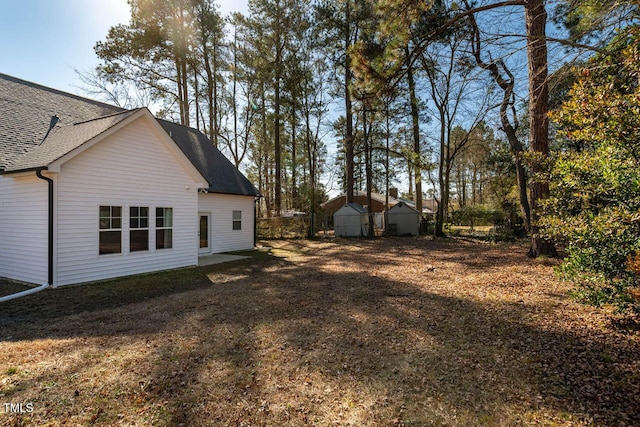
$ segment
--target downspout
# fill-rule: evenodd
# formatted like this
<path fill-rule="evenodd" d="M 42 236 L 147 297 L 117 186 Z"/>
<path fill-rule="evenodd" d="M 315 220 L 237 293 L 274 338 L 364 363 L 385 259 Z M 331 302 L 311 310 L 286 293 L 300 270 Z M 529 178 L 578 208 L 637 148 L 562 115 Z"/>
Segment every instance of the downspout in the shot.
<path fill-rule="evenodd" d="M 50 178 L 42 175 L 42 169 L 36 169 L 36 176 L 41 179 L 47 181 L 48 185 L 48 286 L 53 286 L 53 269 L 54 229 L 54 181 Z"/>
<path fill-rule="evenodd" d="M 45 180 L 49 185 L 49 219 L 48 230 L 49 234 L 48 257 L 49 262 L 48 275 L 48 282 L 49 286 L 53 286 L 53 180 L 50 178 L 42 175 L 42 169 L 36 169 L 36 176 L 41 179 Z"/>
<path fill-rule="evenodd" d="M 260 198 L 256 197 L 254 199 L 254 244 L 254 248 L 257 247 L 257 204 Z"/>
<path fill-rule="evenodd" d="M 5 296 L 0 298 L 0 303 L 15 299 L 39 292 L 51 286 L 53 282 L 53 222 L 54 207 L 53 205 L 54 197 L 54 183 L 52 179 L 42 175 L 42 169 L 36 169 L 36 176 L 40 179 L 47 181 L 48 185 L 48 279 L 47 283 L 37 287 L 13 294 Z"/>

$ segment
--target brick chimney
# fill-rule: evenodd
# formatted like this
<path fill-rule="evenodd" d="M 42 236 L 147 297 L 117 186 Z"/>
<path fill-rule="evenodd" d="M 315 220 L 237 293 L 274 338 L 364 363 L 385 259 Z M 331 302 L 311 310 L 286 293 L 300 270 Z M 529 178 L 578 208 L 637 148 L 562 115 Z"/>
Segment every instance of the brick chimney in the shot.
<path fill-rule="evenodd" d="M 398 189 L 396 188 L 389 188 L 389 197 L 397 199 L 398 197 Z"/>

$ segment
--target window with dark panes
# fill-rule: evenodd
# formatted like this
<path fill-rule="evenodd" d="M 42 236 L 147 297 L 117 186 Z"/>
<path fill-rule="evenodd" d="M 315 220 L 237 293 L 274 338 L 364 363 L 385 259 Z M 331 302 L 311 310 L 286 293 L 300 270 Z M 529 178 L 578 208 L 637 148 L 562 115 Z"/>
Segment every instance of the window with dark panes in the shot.
<path fill-rule="evenodd" d="M 232 215 L 232 230 L 241 230 L 242 222 L 242 211 L 236 210 L 234 210 Z"/>
<path fill-rule="evenodd" d="M 99 206 L 99 255 L 122 253 L 122 208 L 119 206 Z"/>
<path fill-rule="evenodd" d="M 172 248 L 173 226 L 173 209 L 171 208 L 158 207 L 156 210 L 156 249 L 168 249 Z"/>
<path fill-rule="evenodd" d="M 149 207 L 130 207 L 130 252 L 145 251 L 149 250 Z"/>

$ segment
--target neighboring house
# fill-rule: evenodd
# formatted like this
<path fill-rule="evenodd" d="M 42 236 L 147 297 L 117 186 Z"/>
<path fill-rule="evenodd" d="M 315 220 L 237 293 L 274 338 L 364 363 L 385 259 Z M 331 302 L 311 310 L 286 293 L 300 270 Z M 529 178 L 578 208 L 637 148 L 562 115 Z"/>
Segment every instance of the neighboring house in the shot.
<path fill-rule="evenodd" d="M 387 234 L 400 236 L 409 235 L 418 236 L 420 233 L 420 229 L 421 213 L 414 208 L 403 202 L 399 202 L 387 212 L 388 223 L 387 226 Z"/>
<path fill-rule="evenodd" d="M 0 74 L 0 276 L 27 282 L 59 286 L 168 269 L 197 265 L 199 255 L 254 248 L 255 203 L 258 193 L 254 186 L 197 130 L 155 118 L 146 108 L 127 110 Z"/>
<path fill-rule="evenodd" d="M 423 199 L 423 205 L 422 212 L 423 216 L 428 215 L 434 215 L 437 211 L 437 201 L 434 199 Z M 408 206 L 415 209 L 415 202 L 411 200 L 402 198 L 398 198 L 398 201 L 403 203 Z"/>
<path fill-rule="evenodd" d="M 368 232 L 368 215 L 367 210 L 357 203 L 347 203 L 333 215 L 334 223 L 335 236 L 346 237 L 355 237 L 366 236 Z"/>
<path fill-rule="evenodd" d="M 389 199 L 388 206 L 386 203 L 386 199 L 385 195 L 374 193 L 371 196 L 372 200 L 371 207 L 368 206 L 368 200 L 366 192 L 360 191 L 354 191 L 354 198 L 353 203 L 356 203 L 368 209 L 370 208 L 373 213 L 382 213 L 386 210 L 384 206 L 390 208 L 399 202 L 396 198 L 390 196 Z M 331 217 L 333 215 L 347 203 L 346 194 L 341 194 L 321 204 L 321 207 L 327 217 Z"/>

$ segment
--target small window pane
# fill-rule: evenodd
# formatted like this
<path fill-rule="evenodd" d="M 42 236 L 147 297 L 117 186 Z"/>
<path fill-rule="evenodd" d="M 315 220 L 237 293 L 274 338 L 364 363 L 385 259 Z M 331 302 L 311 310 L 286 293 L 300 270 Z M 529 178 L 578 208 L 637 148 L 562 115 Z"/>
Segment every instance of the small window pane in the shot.
<path fill-rule="evenodd" d="M 156 249 L 168 249 L 172 248 L 172 229 L 164 229 L 162 230 L 156 230 Z"/>
<path fill-rule="evenodd" d="M 156 208 L 156 227 L 163 227 L 164 225 L 164 208 Z"/>
<path fill-rule="evenodd" d="M 100 229 L 109 229 L 110 227 L 110 219 L 108 218 L 100 218 Z"/>
<path fill-rule="evenodd" d="M 110 254 L 121 253 L 121 231 L 100 231 L 100 237 L 99 254 Z"/>
<path fill-rule="evenodd" d="M 172 208 L 156 208 L 156 227 L 172 227 Z"/>
<path fill-rule="evenodd" d="M 130 228 L 140 228 L 139 223 L 140 222 L 138 218 L 132 216 L 130 219 Z"/>
<path fill-rule="evenodd" d="M 149 248 L 149 237 L 148 230 L 130 230 L 130 252 L 143 251 L 147 251 Z"/>
<path fill-rule="evenodd" d="M 149 208 L 147 207 L 140 207 L 139 210 L 139 215 L 140 217 L 144 217 L 148 218 L 149 212 L 148 213 Z"/>
<path fill-rule="evenodd" d="M 121 218 L 117 217 L 113 217 L 111 221 L 111 227 L 109 228 L 116 229 L 120 229 L 121 227 Z"/>
<path fill-rule="evenodd" d="M 139 223 L 139 228 L 147 228 L 149 227 L 148 218 L 146 217 L 142 217 L 144 218 L 140 218 Z"/>
<path fill-rule="evenodd" d="M 241 217 L 242 211 L 234 210 L 233 213 L 233 220 L 241 220 Z"/>

